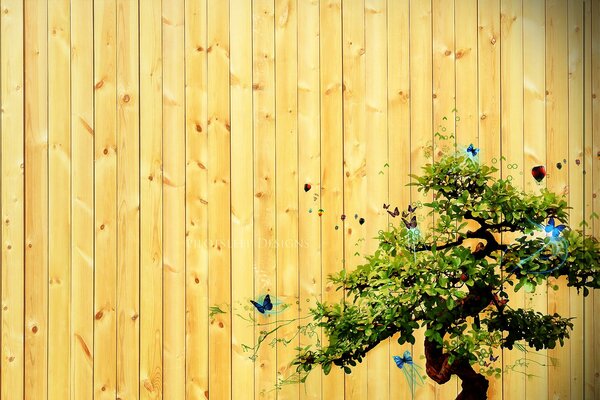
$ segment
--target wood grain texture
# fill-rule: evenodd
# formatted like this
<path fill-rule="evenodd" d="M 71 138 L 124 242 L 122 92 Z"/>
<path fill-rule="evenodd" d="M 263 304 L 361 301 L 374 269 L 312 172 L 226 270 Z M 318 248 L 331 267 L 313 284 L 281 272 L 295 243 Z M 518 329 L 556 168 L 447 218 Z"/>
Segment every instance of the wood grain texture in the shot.
<path fill-rule="evenodd" d="M 94 399 L 111 399 L 116 397 L 116 370 L 117 362 L 116 345 L 116 330 L 117 250 L 117 161 L 116 66 L 116 2 L 112 0 L 94 2 L 94 87 L 95 91 L 94 106 L 94 144 L 95 148 L 94 191 L 95 240 L 94 255 L 94 365 Z"/>
<path fill-rule="evenodd" d="M 140 257 L 139 253 L 140 239 L 140 187 L 139 176 L 140 172 L 139 87 L 139 39 L 137 30 L 126 29 L 130 26 L 138 26 L 138 4 L 127 0 L 117 0 L 117 145 L 119 150 L 117 154 L 117 374 L 117 397 L 121 399 L 139 399 L 138 371 L 140 359 L 139 354 L 139 315 L 140 311 L 139 302 Z"/>
<path fill-rule="evenodd" d="M 161 0 L 145 2 L 145 11 L 139 15 L 140 87 L 140 209 L 140 348 L 139 387 L 140 398 L 146 400 L 159 400 L 163 398 L 163 288 L 163 197 L 162 188 L 163 176 L 162 172 L 163 148 L 162 46 Z"/>
<path fill-rule="evenodd" d="M 324 217 L 338 226 L 333 232 L 339 232 L 339 209 L 328 209 L 322 218 L 317 218 L 307 211 L 311 208 L 322 204 L 322 186 L 320 181 L 321 167 L 320 89 L 320 74 L 321 70 L 319 48 L 320 27 L 319 22 L 320 11 L 318 2 L 307 0 L 299 0 L 297 6 L 297 17 L 302 26 L 298 25 L 298 69 L 297 73 L 298 107 L 297 113 L 298 143 L 298 179 L 295 190 L 299 191 L 298 206 L 298 244 L 299 308 L 300 317 L 308 315 L 309 311 L 322 297 L 322 282 L 323 284 L 321 255 L 323 250 L 321 246 L 321 221 Z M 300 386 L 299 397 L 304 400 L 320 399 L 322 391 L 322 375 L 316 371 L 308 377 L 305 387 Z M 304 346 L 317 343 L 318 336 L 301 335 L 299 345 Z M 311 191 L 305 192 L 301 189 L 306 182 L 312 185 Z"/>
<path fill-rule="evenodd" d="M 69 372 L 70 347 L 69 334 L 71 327 L 71 237 L 71 147 L 70 110 L 71 106 L 70 69 L 70 3 L 64 0 L 48 2 L 48 138 L 49 143 L 48 154 L 48 209 L 55 211 L 49 213 L 48 237 L 59 237 L 65 239 L 53 243 L 48 249 L 49 274 L 48 299 L 48 363 L 53 367 L 48 370 L 48 397 L 53 398 L 67 398 L 70 393 L 71 378 Z"/>
<path fill-rule="evenodd" d="M 46 398 L 48 391 L 48 250 L 49 245 L 48 230 L 49 226 L 48 217 L 48 112 L 47 105 L 48 93 L 47 64 L 48 60 L 47 25 L 47 1 L 35 4 L 28 2 L 24 4 L 24 73 L 25 93 L 24 118 L 25 192 L 26 196 L 24 213 L 25 219 L 25 296 L 24 301 L 25 311 L 24 398 L 29 399 Z"/>
<path fill-rule="evenodd" d="M 534 194 L 545 188 L 564 194 L 569 201 L 571 226 L 598 236 L 598 197 L 600 110 L 600 6 L 597 0 L 173 0 L 0 0 L 0 211 L 1 217 L 0 399 L 333 399 L 454 398 L 461 387 L 456 379 L 440 387 L 428 380 L 412 394 L 406 378 L 390 357 L 408 349 L 422 366 L 422 332 L 413 347 L 385 341 L 348 375 L 335 367 L 327 377 L 317 368 L 303 385 L 275 386 L 293 373 L 296 347 L 327 340 L 318 329 L 314 336 L 296 335 L 296 323 L 285 327 L 264 343 L 254 361 L 249 351 L 266 327 L 308 314 L 317 301 L 349 301 L 327 278 L 343 269 L 353 271 L 376 246 L 375 236 L 390 223 L 399 223 L 381 208 L 384 203 L 400 208 L 430 199 L 407 186 L 409 175 L 454 148 L 462 152 L 470 143 L 481 149 L 480 161 L 500 168 L 495 177 L 512 177 L 514 185 Z M 565 347 L 548 351 L 508 352 L 494 365 L 503 369 L 500 379 L 490 378 L 489 399 L 571 399 L 600 397 L 600 343 L 598 339 L 600 295 L 583 298 L 562 281 L 558 292 L 541 287 L 511 296 L 511 305 L 574 317 L 575 328 Z M 262 315 L 249 302 L 267 294 L 288 306 L 284 313 Z M 549 175 L 539 184 L 531 177 L 531 167 L 545 164 Z M 419 227 L 425 232 L 436 219 L 419 217 Z"/>
<path fill-rule="evenodd" d="M 163 52 L 163 223 L 163 336 L 164 340 L 163 351 L 163 398 L 185 398 L 185 281 L 186 271 L 185 192 L 186 188 L 185 163 L 185 102 L 184 1 L 176 1 L 162 2 Z"/>
<path fill-rule="evenodd" d="M 25 278 L 24 267 L 25 243 L 24 239 L 25 225 L 25 194 L 24 157 L 25 153 L 24 96 L 24 57 L 23 53 L 24 39 L 23 33 L 24 11 L 22 1 L 1 1 L 0 6 L 0 98 L 0 106 L 2 110 L 0 117 L 0 129 L 2 133 L 0 140 L 0 182 L 1 248 L 1 276 L 0 294 L 1 302 L 0 317 L 0 399 L 24 398 L 24 300 Z"/>
<path fill-rule="evenodd" d="M 320 142 L 321 150 L 320 179 L 320 207 L 328 211 L 321 216 L 321 278 L 322 301 L 340 302 L 342 294 L 336 290 L 331 281 L 327 280 L 328 276 L 345 268 L 345 247 L 347 243 L 345 236 L 349 221 L 353 217 L 352 210 L 345 208 L 344 197 L 344 160 L 343 101 L 343 52 L 342 7 L 341 0 L 325 0 L 320 2 L 320 79 L 321 83 L 320 96 Z M 321 398 L 340 399 L 345 398 L 345 376 L 342 370 L 332 370 L 329 375 L 323 376 Z M 341 215 L 346 215 L 345 221 L 341 219 Z M 317 204 L 313 204 L 313 212 Z"/>
<path fill-rule="evenodd" d="M 208 18 L 206 2 L 186 2 L 185 47 L 185 71 L 186 89 L 185 93 L 186 135 L 186 351 L 186 399 L 204 399 L 209 389 L 209 327 L 208 312 L 209 302 L 208 289 L 209 261 L 208 238 L 208 140 L 207 109 L 208 95 L 207 43 L 208 37 L 207 24 Z"/>

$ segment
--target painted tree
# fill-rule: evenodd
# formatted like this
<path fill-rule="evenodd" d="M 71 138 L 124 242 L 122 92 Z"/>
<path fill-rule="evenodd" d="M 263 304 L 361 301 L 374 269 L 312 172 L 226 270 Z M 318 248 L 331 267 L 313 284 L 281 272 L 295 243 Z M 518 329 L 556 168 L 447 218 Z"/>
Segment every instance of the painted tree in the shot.
<path fill-rule="evenodd" d="M 352 272 L 342 271 L 330 279 L 344 292 L 344 300 L 336 304 L 320 303 L 311 311 L 312 325 L 321 327 L 328 338 L 326 343 L 301 348 L 294 364 L 301 377 L 320 365 L 327 375 L 334 365 L 348 373 L 379 343 L 397 334 L 398 344 L 415 343 L 414 332 L 421 327 L 425 328 L 426 375 L 439 384 L 444 384 L 455 374 L 462 380 L 462 390 L 456 399 L 487 399 L 488 375 L 501 372 L 488 361 L 501 348 L 510 349 L 522 343 L 538 350 L 563 345 L 572 327 L 571 319 L 557 314 L 547 315 L 531 310 L 511 307 L 507 289 L 534 291 L 537 286 L 547 284 L 560 291 L 551 279 L 565 276 L 568 284 L 587 296 L 590 288 L 600 288 L 600 246 L 597 240 L 567 226 L 568 206 L 563 198 L 545 189 L 537 196 L 517 189 L 506 179 L 494 179 L 496 168 L 480 164 L 471 145 L 468 150 L 445 156 L 436 163 L 425 166 L 421 176 L 413 176 L 413 184 L 423 193 L 433 193 L 432 202 L 401 212 L 388 210 L 398 223 L 379 233 L 377 250 Z M 433 215 L 436 224 L 419 233 L 418 216 Z M 502 234 L 515 239 L 508 242 L 500 240 Z M 479 373 L 474 368 L 474 364 L 480 364 Z"/>

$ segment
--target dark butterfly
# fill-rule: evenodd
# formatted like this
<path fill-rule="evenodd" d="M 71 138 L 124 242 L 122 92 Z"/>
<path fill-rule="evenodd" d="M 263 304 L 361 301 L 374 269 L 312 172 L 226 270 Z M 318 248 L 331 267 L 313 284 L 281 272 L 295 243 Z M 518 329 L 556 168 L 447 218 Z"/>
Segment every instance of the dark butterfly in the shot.
<path fill-rule="evenodd" d="M 384 209 L 388 210 L 390 206 L 390 204 L 387 204 L 387 206 L 384 202 L 383 207 Z"/>
<path fill-rule="evenodd" d="M 546 233 L 550 233 L 553 239 L 559 236 L 562 231 L 566 228 L 566 225 L 561 225 L 555 226 L 555 223 L 554 218 L 550 218 L 549 221 L 548 225 L 546 225 L 545 230 Z"/>
<path fill-rule="evenodd" d="M 410 222 L 406 220 L 408 219 L 402 218 L 402 219 L 407 229 L 413 229 L 417 227 L 417 225 L 416 216 L 413 215 L 410 221 Z"/>
<path fill-rule="evenodd" d="M 389 210 L 387 210 L 388 214 L 394 218 L 397 216 L 401 215 L 400 214 L 398 207 L 395 207 L 395 208 L 393 212 Z"/>
<path fill-rule="evenodd" d="M 494 357 L 493 354 L 490 354 L 490 361 L 495 362 L 497 359 L 498 361 L 499 355 Z"/>
<path fill-rule="evenodd" d="M 264 298 L 262 302 L 262 304 L 258 303 L 253 300 L 250 300 L 250 301 L 260 313 L 265 314 L 265 311 L 268 311 L 273 309 L 273 305 L 270 299 L 270 295 L 268 293 Z"/>
<path fill-rule="evenodd" d="M 537 182 L 540 182 L 545 178 L 546 174 L 546 170 L 544 166 L 536 166 L 532 168 L 532 172 L 531 170 L 532 175 Z"/>
<path fill-rule="evenodd" d="M 409 203 L 408 208 L 408 212 L 410 213 L 414 213 L 412 212 L 416 211 L 416 207 L 412 207 Z"/>
<path fill-rule="evenodd" d="M 407 351 L 409 350 L 405 351 L 402 357 L 398 356 L 393 356 L 393 360 L 394 360 L 398 368 L 402 369 L 405 363 L 406 364 L 411 365 L 413 364 L 413 360 L 409 351 Z"/>
<path fill-rule="evenodd" d="M 478 156 L 476 155 L 479 153 L 479 149 L 478 148 L 474 148 L 473 144 L 470 144 L 466 150 L 468 154 L 469 153 L 472 157 Z"/>

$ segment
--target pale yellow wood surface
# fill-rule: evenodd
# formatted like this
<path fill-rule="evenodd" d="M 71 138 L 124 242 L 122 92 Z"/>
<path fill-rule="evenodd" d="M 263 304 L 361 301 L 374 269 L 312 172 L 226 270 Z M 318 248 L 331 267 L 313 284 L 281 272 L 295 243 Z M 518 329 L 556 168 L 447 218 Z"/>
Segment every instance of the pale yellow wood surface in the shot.
<path fill-rule="evenodd" d="M 186 399 L 205 399 L 209 389 L 209 375 L 208 371 L 209 361 L 209 322 L 208 318 L 209 296 L 208 276 L 209 272 L 208 243 L 208 172 L 207 82 L 207 2 L 186 2 L 185 46 L 186 112 L 186 280 Z"/>
<path fill-rule="evenodd" d="M 598 235 L 598 197 L 600 110 L 600 7 L 597 0 L 347 0 L 143 0 L 52 0 L 26 1 L 0 0 L 0 170 L 1 256 L 0 399 L 329 399 L 447 399 L 461 390 L 457 379 L 439 387 L 429 379 L 413 393 L 391 356 L 410 350 L 417 364 L 424 366 L 422 332 L 413 346 L 384 342 L 347 376 L 335 367 L 327 377 L 317 368 L 305 384 L 275 389 L 278 381 L 291 375 L 296 346 L 314 343 L 317 337 L 295 336 L 297 324 L 291 324 L 266 341 L 254 362 L 249 351 L 265 328 L 308 313 L 317 300 L 338 301 L 344 297 L 327 279 L 333 272 L 355 269 L 376 246 L 374 236 L 389 223 L 402 223 L 382 210 L 383 202 L 404 211 L 409 203 L 429 200 L 405 185 L 409 176 L 454 147 L 461 151 L 471 143 L 481 149 L 480 161 L 500 167 L 497 177 L 512 176 L 514 185 L 536 194 L 546 187 L 568 196 L 572 229 L 586 218 L 585 233 Z M 599 397 L 599 294 L 584 299 L 563 283 L 558 293 L 539 286 L 534 294 L 519 292 L 510 304 L 574 317 L 575 328 L 564 349 L 506 353 L 494 366 L 505 367 L 500 379 L 490 378 L 489 399 L 574 399 Z M 281 314 L 260 314 L 249 301 L 268 294 L 291 307 Z M 547 179 L 537 184 L 530 173 L 536 164 L 548 167 Z M 420 217 L 419 226 L 425 233 L 434 219 Z M 252 312 L 262 326 L 241 318 Z M 289 344 L 271 340 L 294 337 Z"/>
<path fill-rule="evenodd" d="M 48 393 L 48 251 L 49 244 L 48 235 L 48 109 L 48 81 L 47 2 L 43 1 L 38 3 L 24 2 L 24 29 L 26 33 L 24 41 L 24 87 L 25 91 L 24 112 L 24 140 L 25 193 L 26 197 L 24 214 L 25 222 L 25 258 L 24 337 L 25 341 L 24 354 L 24 398 L 29 399 L 45 398 Z"/>
<path fill-rule="evenodd" d="M 411 119 L 410 113 L 409 38 L 409 0 L 388 2 L 387 15 L 387 42 L 388 46 L 387 69 L 387 94 L 388 98 L 387 111 L 387 123 L 389 154 L 388 167 L 382 167 L 383 172 L 388 175 L 389 187 L 389 204 L 402 210 L 406 209 L 411 200 L 411 192 L 410 187 L 406 186 L 409 180 L 411 155 L 410 130 Z M 411 395 L 410 387 L 401 369 L 396 366 L 391 357 L 395 355 L 402 355 L 406 350 L 413 351 L 413 346 L 407 343 L 401 346 L 397 343 L 398 334 L 390 342 L 389 374 L 390 378 L 390 399 L 407 398 Z M 396 226 L 403 223 L 397 219 L 388 221 Z M 419 365 L 423 364 L 418 360 Z"/>
<path fill-rule="evenodd" d="M 589 19 L 591 27 L 591 98 L 592 128 L 592 142 L 591 163 L 586 167 L 596 179 L 592 180 L 592 211 L 600 215 L 600 179 L 597 179 L 600 175 L 600 67 L 600 43 L 596 42 L 594 38 L 600 37 L 600 3 L 594 0 L 591 4 L 591 18 Z M 590 351 L 593 352 L 593 362 L 594 380 L 593 384 L 594 398 L 600 397 L 600 340 L 597 334 L 600 330 L 600 319 L 595 315 L 594 322 L 594 344 Z M 593 301 L 594 315 L 600 310 L 600 293 L 593 293 Z M 596 238 L 600 234 L 600 221 L 597 219 L 593 219 L 593 233 Z"/>
<path fill-rule="evenodd" d="M 538 194 L 546 187 L 547 179 L 538 183 L 531 174 L 532 167 L 546 164 L 546 153 L 547 149 L 546 134 L 545 87 L 545 47 L 539 44 L 544 42 L 545 28 L 545 18 L 544 3 L 525 1 L 523 5 L 523 128 L 523 143 L 524 159 L 522 168 L 517 169 L 523 173 L 523 185 L 526 192 Z M 525 398 L 548 399 L 547 387 L 548 383 L 548 376 L 546 364 L 549 362 L 547 350 L 536 351 L 532 348 L 525 358 L 529 360 L 526 370 L 527 376 L 525 384 Z M 537 287 L 535 293 L 526 295 L 525 306 L 546 314 L 547 308 L 547 288 L 544 284 Z"/>
<path fill-rule="evenodd" d="M 546 4 L 546 84 L 547 158 L 547 187 L 551 190 L 560 194 L 568 195 L 568 182 L 570 165 L 566 164 L 560 170 L 557 166 L 558 163 L 564 164 L 563 160 L 568 157 L 568 137 L 569 121 L 568 104 L 569 96 L 568 67 L 568 43 L 567 20 L 568 10 L 566 2 L 558 0 L 548 0 Z M 556 358 L 556 365 L 548 367 L 548 397 L 554 399 L 570 399 L 571 382 L 570 375 L 565 372 L 571 370 L 570 353 L 571 341 L 566 341 L 564 347 L 558 347 L 548 351 L 548 356 Z M 548 312 L 552 314 L 556 312 L 562 315 L 568 315 L 570 308 L 569 290 L 566 286 L 566 278 L 560 278 L 555 282 L 560 286 L 560 291 L 548 290 Z"/>
<path fill-rule="evenodd" d="M 433 161 L 433 105 L 432 101 L 433 91 L 433 82 L 431 78 L 433 71 L 432 59 L 433 55 L 432 44 L 432 3 L 412 0 L 410 4 L 410 85 L 411 99 L 410 112 L 411 174 L 421 174 L 421 168 Z M 436 389 L 434 382 L 430 380 L 425 380 L 424 384 L 415 386 L 412 395 L 413 399 L 435 399 Z M 424 340 L 425 327 L 414 332 L 415 343 L 413 347 L 412 356 L 414 360 L 421 360 L 424 355 Z M 416 211 L 419 231 L 425 235 L 433 222 L 432 218 L 425 216 L 426 212 L 421 207 Z M 411 202 L 417 205 L 433 200 L 431 194 L 425 195 L 412 186 L 411 191 Z"/>
<path fill-rule="evenodd" d="M 434 133 L 433 144 L 433 159 L 438 160 L 442 154 L 448 154 L 454 151 L 455 141 L 456 90 L 455 41 L 455 2 L 449 2 L 442 0 L 433 0 L 432 5 L 432 100 L 433 124 L 432 128 Z M 443 385 L 436 385 L 436 399 L 455 399 L 458 393 L 457 389 L 458 379 L 454 376 L 451 380 Z"/>
<path fill-rule="evenodd" d="M 139 98 L 140 110 L 140 296 L 140 344 L 139 391 L 141 400 L 162 400 L 163 376 L 163 224 L 162 162 L 163 158 L 162 81 L 162 41 L 161 0 L 146 2 L 144 12 L 139 14 L 140 38 L 140 94 Z"/>
<path fill-rule="evenodd" d="M 369 216 L 367 212 L 366 146 L 367 138 L 366 130 L 365 67 L 365 32 L 364 28 L 365 18 L 364 1 L 342 2 L 342 23 L 343 57 L 342 62 L 343 82 L 342 86 L 343 100 L 343 125 L 344 199 L 344 211 L 347 216 L 345 223 L 345 240 L 344 257 L 346 270 L 351 271 L 363 262 L 366 249 L 365 244 L 367 237 L 367 225 L 359 223 L 361 217 L 369 222 Z M 345 395 L 347 399 L 357 400 L 367 398 L 368 394 L 368 360 L 366 357 L 363 362 L 352 368 L 352 373 L 345 376 Z"/>
<path fill-rule="evenodd" d="M 208 26 L 208 90 L 211 95 L 208 105 L 208 178 L 210 184 L 208 188 L 208 214 L 210 219 L 208 224 L 209 250 L 209 304 L 222 304 L 231 302 L 231 216 L 230 212 L 231 206 L 230 126 L 230 102 L 229 83 L 230 48 L 228 19 L 230 8 L 226 2 L 210 1 L 208 5 L 208 21 L 221 21 Z M 211 323 L 209 333 L 209 390 L 211 399 L 231 399 L 231 388 L 234 383 L 231 376 L 231 317 L 229 313 L 218 315 Z"/>
<path fill-rule="evenodd" d="M 277 259 L 276 236 L 276 217 L 275 166 L 276 162 L 275 145 L 275 42 L 274 38 L 275 20 L 274 2 L 262 0 L 254 2 L 253 9 L 253 131 L 254 167 L 254 297 L 269 295 L 276 298 L 276 263 Z M 276 399 L 276 393 L 272 390 L 276 382 L 277 361 L 275 348 L 267 344 L 259 351 L 255 366 L 255 399 Z M 266 323 L 275 320 L 274 316 L 263 315 L 255 311 L 255 317 L 258 323 Z M 257 326 L 255 332 L 256 341 L 264 327 Z"/>
<path fill-rule="evenodd" d="M 24 160 L 24 96 L 23 13 L 23 4 L 19 1 L 1 1 L 0 6 L 0 91 L 0 106 L 2 110 L 0 117 L 1 136 L 0 141 L 0 181 L 1 248 L 1 277 L 0 294 L 1 302 L 0 341 L 0 399 L 5 400 L 16 398 L 23 398 L 24 378 L 24 258 L 25 251 L 24 234 L 25 225 L 24 214 L 25 201 Z"/>
<path fill-rule="evenodd" d="M 117 184 L 117 361 L 117 397 L 123 400 L 132 399 L 139 399 L 138 371 L 139 367 L 139 296 L 140 260 L 139 251 L 140 207 L 139 186 L 140 159 L 139 104 L 139 52 L 138 31 L 127 27 L 138 26 L 138 3 L 126 0 L 117 0 Z"/>
<path fill-rule="evenodd" d="M 574 208 L 570 210 L 569 221 L 572 229 L 582 229 L 582 223 L 584 219 L 584 181 L 583 168 L 574 161 L 582 158 L 584 149 L 584 101 L 583 60 L 583 16 L 584 0 L 568 1 L 568 19 L 567 23 L 568 47 L 567 53 L 568 65 L 568 153 L 566 158 L 568 170 L 568 202 Z M 584 398 L 584 362 L 585 358 L 581 356 L 584 352 L 584 325 L 585 327 L 583 297 L 577 293 L 577 289 L 569 288 L 570 296 L 569 315 L 575 318 L 573 321 L 574 327 L 570 337 L 570 360 L 571 366 L 570 375 L 571 387 L 569 399 Z"/>
<path fill-rule="evenodd" d="M 523 175 L 518 173 L 523 167 L 524 121 L 523 109 L 524 105 L 523 60 L 523 29 L 522 0 L 507 0 L 501 2 L 500 27 L 500 43 L 502 54 L 511 54 L 510 57 L 501 57 L 500 73 L 502 78 L 500 90 L 501 108 L 501 176 L 505 179 L 510 179 L 514 188 L 523 189 Z M 503 351 L 503 362 L 505 367 L 510 369 L 503 375 L 503 396 L 507 398 L 524 398 L 526 381 L 525 369 L 519 364 L 526 359 L 526 354 L 517 349 Z M 524 288 L 516 292 L 507 286 L 510 299 L 510 306 L 514 308 L 524 308 L 526 294 Z M 510 243 L 521 235 L 510 233 L 502 233 L 502 243 Z"/>
<path fill-rule="evenodd" d="M 231 257 L 232 280 L 231 284 L 232 306 L 240 312 L 252 306 L 248 300 L 254 298 L 254 258 L 254 211 L 253 207 L 254 192 L 252 175 L 254 158 L 253 138 L 252 85 L 253 64 L 246 61 L 252 58 L 252 4 L 243 0 L 231 2 L 230 13 L 230 34 L 238 39 L 230 42 L 231 94 L 231 152 L 236 156 L 231 158 L 231 235 L 233 246 Z M 236 382 L 232 387 L 232 399 L 254 399 L 254 363 L 241 345 L 255 343 L 254 327 L 246 321 L 234 317 L 231 322 L 232 326 L 232 377 Z"/>
<path fill-rule="evenodd" d="M 298 180 L 295 188 L 299 192 L 298 205 L 298 239 L 299 313 L 301 317 L 308 315 L 309 309 L 315 306 L 317 300 L 321 300 L 323 278 L 322 273 L 321 220 L 324 218 L 335 223 L 338 229 L 333 228 L 333 233 L 339 234 L 341 222 L 339 209 L 326 209 L 324 214 L 320 219 L 308 211 L 311 207 L 322 207 L 320 174 L 321 162 L 320 97 L 319 10 L 319 3 L 309 0 L 299 0 L 297 6 L 298 21 L 302 23 L 298 28 L 298 116 Z M 309 375 L 305 386 L 299 388 L 299 397 L 304 400 L 321 399 L 322 383 L 321 375 L 318 370 Z M 306 346 L 317 342 L 315 337 L 301 335 L 299 346 Z M 309 192 L 303 192 L 304 183 L 309 183 L 312 187 Z"/>
<path fill-rule="evenodd" d="M 585 223 L 582 230 L 585 235 L 594 235 L 593 231 L 595 222 L 592 217 L 593 190 L 592 147 L 593 143 L 592 120 L 592 94 L 591 69 L 592 65 L 591 10 L 591 2 L 584 2 L 583 15 L 583 72 L 584 94 L 584 123 L 583 154 L 580 158 L 580 164 L 584 174 L 584 196 L 583 215 Z M 596 335 L 594 331 L 594 294 L 584 299 L 584 391 L 584 397 L 593 398 L 595 389 L 594 384 L 595 379 L 594 351 L 596 343 L 600 343 L 595 339 Z M 587 349 L 592 349 L 592 351 L 585 351 Z"/>
<path fill-rule="evenodd" d="M 299 293 L 298 246 L 293 244 L 298 242 L 298 205 L 300 184 L 298 178 L 298 146 L 297 105 L 298 91 L 297 67 L 298 61 L 297 8 L 297 0 L 276 0 L 275 5 L 275 122 L 276 132 L 275 136 L 276 176 L 275 180 L 276 194 L 277 288 L 277 300 L 291 306 L 284 312 L 277 315 L 277 321 L 284 321 L 299 317 Z M 299 344 L 299 337 L 295 334 L 297 330 L 297 323 L 282 327 L 278 332 L 276 338 L 286 340 L 277 344 L 277 381 L 289 378 L 296 369 L 291 363 L 296 355 Z M 295 385 L 284 385 L 277 395 L 279 399 L 299 399 L 299 387 Z M 313 218 L 318 218 L 318 214 L 312 214 Z"/>
<path fill-rule="evenodd" d="M 71 93 L 70 86 L 70 5 L 68 0 L 50 0 L 48 4 L 48 125 L 48 208 L 53 211 L 49 213 L 49 237 L 59 237 L 63 239 L 55 242 L 48 248 L 49 271 L 48 302 L 48 363 L 53 367 L 48 370 L 48 398 L 65 398 L 69 396 L 71 384 L 69 370 L 70 348 L 69 334 L 71 321 L 70 305 L 71 277 L 71 209 L 70 205 L 71 195 L 71 140 L 70 119 Z"/>
<path fill-rule="evenodd" d="M 379 231 L 387 228 L 388 220 L 388 215 L 383 206 L 382 202 L 389 202 L 388 187 L 389 189 L 388 174 L 384 172 L 388 157 L 387 102 L 387 47 L 386 43 L 387 33 L 387 2 L 383 0 L 365 0 L 365 56 L 365 127 L 369 127 L 366 136 L 366 180 L 367 193 L 371 193 L 366 202 L 366 253 L 372 253 L 378 248 L 379 244 L 376 238 Z M 385 340 L 368 354 L 368 374 L 367 394 L 368 398 L 385 400 L 389 398 L 390 374 L 389 376 L 390 340 Z"/>
<path fill-rule="evenodd" d="M 117 235 L 117 165 L 116 62 L 116 2 L 112 0 L 94 2 L 94 86 L 95 90 L 94 107 L 94 144 L 95 148 L 94 187 L 95 242 L 94 253 L 94 351 L 94 399 L 111 399 L 116 397 L 116 343 Z"/>
<path fill-rule="evenodd" d="M 320 142 L 321 152 L 320 175 L 320 207 L 326 211 L 321 218 L 321 288 L 323 301 L 340 302 L 342 295 L 327 278 L 331 274 L 338 272 L 345 267 L 345 247 L 349 243 L 343 239 L 353 217 L 352 209 L 344 207 L 344 161 L 343 100 L 343 81 L 342 68 L 343 64 L 342 21 L 342 7 L 341 0 L 322 0 L 320 4 L 320 103 Z M 345 380 L 343 371 L 333 368 L 329 375 L 322 377 L 322 392 L 321 397 L 334 400 L 345 398 Z M 318 202 L 312 205 L 313 212 L 319 206 Z M 342 221 L 341 215 L 347 217 Z M 319 373 L 318 368 L 314 373 Z"/>
<path fill-rule="evenodd" d="M 455 114 L 447 118 L 455 118 L 456 141 L 457 145 L 467 146 L 472 143 L 477 147 L 479 138 L 478 128 L 479 124 L 478 105 L 478 84 L 479 80 L 478 71 L 478 0 L 466 0 L 464 1 L 455 1 L 455 8 L 454 19 L 456 24 L 454 29 L 455 39 L 455 71 L 456 79 L 455 83 L 456 99 Z"/>
<path fill-rule="evenodd" d="M 184 8 L 184 0 L 162 2 L 163 68 L 163 291 L 163 333 L 164 337 L 163 356 L 163 395 L 165 399 L 185 397 L 185 278 L 186 268 L 185 251 L 186 247 L 185 224 L 185 105 Z"/>

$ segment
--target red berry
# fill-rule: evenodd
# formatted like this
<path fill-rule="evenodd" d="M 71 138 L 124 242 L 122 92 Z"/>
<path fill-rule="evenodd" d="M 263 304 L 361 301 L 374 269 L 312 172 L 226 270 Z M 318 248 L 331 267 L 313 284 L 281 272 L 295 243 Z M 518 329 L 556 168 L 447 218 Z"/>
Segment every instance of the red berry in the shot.
<path fill-rule="evenodd" d="M 466 282 L 468 279 L 468 275 L 464 273 L 463 273 L 460 278 L 462 282 Z"/>

